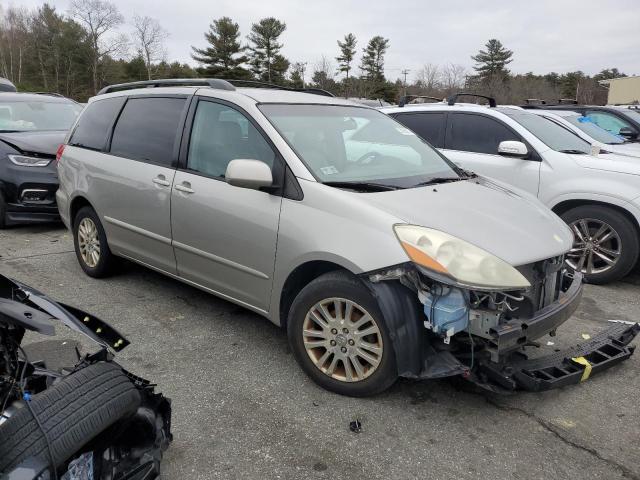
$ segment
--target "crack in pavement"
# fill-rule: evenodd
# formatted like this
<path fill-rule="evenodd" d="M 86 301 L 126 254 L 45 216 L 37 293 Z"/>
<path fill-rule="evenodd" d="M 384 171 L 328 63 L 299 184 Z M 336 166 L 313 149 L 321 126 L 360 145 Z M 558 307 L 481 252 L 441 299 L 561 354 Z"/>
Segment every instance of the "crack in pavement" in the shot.
<path fill-rule="evenodd" d="M 625 466 L 615 461 L 605 457 L 595 449 L 576 442 L 564 436 L 562 432 L 551 423 L 522 408 L 502 404 L 486 395 L 482 395 L 487 403 L 502 411 L 510 411 L 519 413 L 529 418 L 537 423 L 547 431 L 551 433 L 562 442 L 572 447 L 590 454 L 596 458 L 617 469 L 622 473 L 623 477 L 635 480 L 640 480 L 640 476 Z"/>
<path fill-rule="evenodd" d="M 24 256 L 12 257 L 7 257 L 0 255 L 0 261 L 16 260 L 34 258 L 45 256 L 53 255 L 57 255 L 70 253 L 74 253 L 76 251 L 72 250 L 68 250 L 66 251 L 45 253 L 29 255 Z"/>

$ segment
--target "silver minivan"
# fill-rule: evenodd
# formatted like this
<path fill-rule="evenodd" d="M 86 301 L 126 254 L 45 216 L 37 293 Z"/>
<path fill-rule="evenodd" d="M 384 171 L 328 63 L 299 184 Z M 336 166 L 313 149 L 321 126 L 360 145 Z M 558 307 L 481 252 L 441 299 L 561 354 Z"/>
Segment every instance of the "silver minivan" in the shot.
<path fill-rule="evenodd" d="M 637 332 L 634 326 L 615 325 L 603 335 L 561 357 L 557 353 L 532 365 L 522 359 L 532 341 L 554 331 L 576 310 L 582 291 L 582 276 L 565 271 L 563 256 L 571 248 L 572 236 L 567 226 L 530 194 L 463 171 L 399 123 L 377 110 L 315 91 L 307 93 L 280 88 L 241 88 L 220 79 L 150 81 L 112 86 L 91 99 L 58 154 L 60 187 L 56 197 L 62 219 L 72 232 L 81 269 L 93 277 L 107 276 L 119 257 L 126 258 L 255 311 L 286 329 L 294 355 L 307 374 L 321 386 L 344 395 L 367 396 L 386 389 L 400 376 L 414 378 L 460 376 L 491 390 L 544 389 L 579 382 L 587 371 L 602 369 L 632 355 L 626 346 Z M 606 358 L 592 353 L 609 348 Z"/>

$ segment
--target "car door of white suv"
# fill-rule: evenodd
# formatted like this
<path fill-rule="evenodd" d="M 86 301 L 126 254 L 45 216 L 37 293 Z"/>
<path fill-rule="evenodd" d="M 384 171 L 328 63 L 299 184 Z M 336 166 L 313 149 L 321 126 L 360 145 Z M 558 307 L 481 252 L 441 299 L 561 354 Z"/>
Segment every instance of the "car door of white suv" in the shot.
<path fill-rule="evenodd" d="M 251 159 L 263 161 L 272 168 L 273 180 L 282 179 L 284 164 L 258 129 L 240 109 L 225 102 L 200 98 L 192 108 L 187 127 L 192 126 L 181 157 L 181 166 L 176 174 L 172 195 L 172 219 L 173 242 L 179 276 L 223 296 L 229 297 L 254 309 L 264 311 L 268 310 L 274 267 L 279 217 L 282 198 L 278 193 L 232 186 L 225 181 L 226 167 L 232 159 Z"/>
<path fill-rule="evenodd" d="M 461 167 L 485 176 L 497 179 L 516 186 L 537 196 L 539 187 L 539 175 L 541 163 L 537 158 L 537 153 L 530 151 L 534 158 L 524 158 L 507 156 L 498 154 L 498 145 L 503 141 L 512 141 L 525 142 L 519 134 L 498 119 L 478 113 L 456 112 L 449 112 L 448 116 L 445 140 L 445 148 L 441 150 L 449 159 Z"/>

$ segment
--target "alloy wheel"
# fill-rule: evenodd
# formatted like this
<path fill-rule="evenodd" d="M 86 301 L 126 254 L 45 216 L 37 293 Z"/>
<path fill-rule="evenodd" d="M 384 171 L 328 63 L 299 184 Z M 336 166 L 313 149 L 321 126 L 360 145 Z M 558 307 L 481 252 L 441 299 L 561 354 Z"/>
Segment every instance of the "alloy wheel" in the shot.
<path fill-rule="evenodd" d="M 100 260 L 100 253 L 101 251 L 98 230 L 92 219 L 86 217 L 81 220 L 78 226 L 78 231 L 77 235 L 80 254 L 85 264 L 91 268 L 95 268 L 98 264 Z"/>
<path fill-rule="evenodd" d="M 381 363 L 383 352 L 383 342 L 380 328 L 372 316 L 361 306 L 350 300 L 342 298 L 327 298 L 317 303 L 307 312 L 303 325 L 303 343 L 309 357 L 317 368 L 334 379 L 345 382 L 358 382 L 372 375 Z"/>
<path fill-rule="evenodd" d="M 619 234 L 607 223 L 596 219 L 586 218 L 577 220 L 569 224 L 574 236 L 573 247 L 566 257 L 566 262 L 572 269 L 587 274 L 598 274 L 606 272 L 616 265 L 622 253 L 622 245 Z"/>

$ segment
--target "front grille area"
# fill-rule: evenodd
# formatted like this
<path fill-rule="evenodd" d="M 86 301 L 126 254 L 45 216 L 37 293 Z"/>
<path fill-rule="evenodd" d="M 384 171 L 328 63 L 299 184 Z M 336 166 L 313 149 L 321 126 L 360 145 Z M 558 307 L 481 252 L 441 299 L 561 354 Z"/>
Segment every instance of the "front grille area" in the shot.
<path fill-rule="evenodd" d="M 513 302 L 511 306 L 518 307 L 510 316 L 521 318 L 527 318 L 533 316 L 537 311 L 558 300 L 561 291 L 564 262 L 564 256 L 558 256 L 552 258 L 521 266 L 517 268 L 531 284 L 531 288 L 523 294 L 524 298 L 521 302 Z"/>

